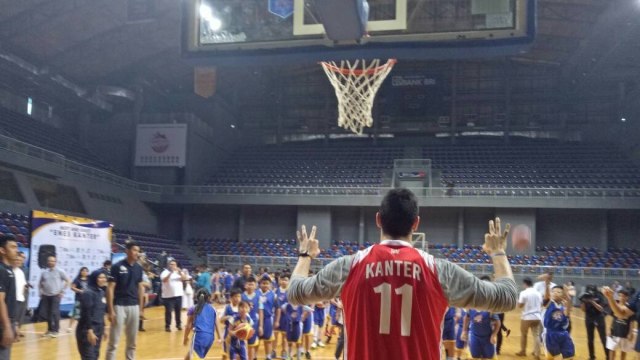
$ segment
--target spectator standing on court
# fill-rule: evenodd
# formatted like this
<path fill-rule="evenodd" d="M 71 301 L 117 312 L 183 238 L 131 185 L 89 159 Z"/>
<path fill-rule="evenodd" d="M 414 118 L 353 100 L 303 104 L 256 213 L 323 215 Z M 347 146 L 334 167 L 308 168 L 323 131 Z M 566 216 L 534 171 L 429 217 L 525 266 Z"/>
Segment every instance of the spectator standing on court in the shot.
<path fill-rule="evenodd" d="M 242 270 L 242 274 L 236 279 L 235 280 L 232 286 L 232 288 L 237 288 L 243 290 L 241 291 L 245 291 L 245 284 L 248 278 L 252 276 L 252 268 L 250 264 L 244 264 Z"/>
<path fill-rule="evenodd" d="M 11 357 L 11 349 L 12 345 L 15 340 L 15 334 L 14 323 L 16 307 L 16 287 L 15 278 L 12 269 L 12 265 L 18 255 L 18 246 L 13 235 L 0 235 L 0 335 L 0 360 L 9 360 Z"/>
<path fill-rule="evenodd" d="M 104 289 L 107 284 L 107 274 L 101 269 L 93 271 L 89 276 L 87 286 L 82 293 L 79 293 L 80 314 L 76 331 L 76 340 L 78 349 L 82 360 L 98 360 L 100 347 L 102 339 L 109 338 L 104 328 L 104 318 L 107 306 Z"/>
<path fill-rule="evenodd" d="M 608 303 L 602 293 L 600 293 L 595 285 L 587 285 L 585 293 L 580 296 L 581 308 L 585 314 L 585 323 L 587 334 L 589 356 L 589 360 L 595 360 L 594 341 L 595 329 L 597 329 L 603 347 L 605 351 L 605 358 L 609 359 L 609 351 L 606 347 L 606 321 L 605 321 L 607 306 Z"/>
<path fill-rule="evenodd" d="M 175 260 L 170 260 L 167 265 L 167 269 L 163 270 L 160 276 L 162 283 L 162 301 L 165 308 L 165 331 L 170 332 L 172 310 L 175 312 L 175 321 L 177 330 L 182 330 L 181 321 L 182 295 L 184 295 L 183 282 L 187 280 L 186 275 L 179 269 Z"/>
<path fill-rule="evenodd" d="M 140 250 L 139 246 L 134 241 L 130 241 L 125 244 L 127 257 L 112 266 L 107 291 L 107 309 L 111 325 L 106 360 L 115 360 L 115 354 L 122 330 L 125 329 L 126 341 L 126 348 L 125 352 L 127 360 L 135 359 L 136 342 L 140 318 L 144 316 L 144 299 L 143 268 L 137 263 Z"/>
<path fill-rule="evenodd" d="M 209 294 L 213 294 L 212 287 L 212 281 L 211 274 L 209 270 L 206 266 L 202 265 L 200 268 L 201 272 L 197 278 L 196 285 L 196 289 L 198 289 L 202 288 L 206 289 Z"/>
<path fill-rule="evenodd" d="M 19 331 L 27 309 L 27 302 L 26 302 L 28 291 L 28 284 L 24 273 L 22 269 L 25 259 L 24 253 L 19 250 L 18 255 L 14 261 L 12 270 L 15 276 L 16 298 L 16 306 L 14 323 L 16 331 L 16 336 L 17 342 L 19 337 L 24 337 L 24 335 Z"/>
<path fill-rule="evenodd" d="M 42 317 L 47 319 L 48 326 L 47 331 L 43 336 L 58 337 L 60 322 L 60 302 L 64 294 L 65 289 L 70 286 L 70 281 L 66 273 L 62 270 L 56 267 L 57 259 L 53 256 L 48 256 L 47 263 L 48 268 L 42 272 L 39 282 L 39 291 L 41 298 L 41 309 L 47 315 Z"/>
<path fill-rule="evenodd" d="M 540 339 L 542 324 L 541 326 L 542 316 L 542 295 L 533 288 L 533 284 L 531 278 L 525 278 L 523 281 L 524 290 L 519 294 L 518 307 L 522 309 L 520 327 L 521 331 L 520 350 L 516 355 L 522 357 L 526 356 L 527 339 L 529 330 L 531 330 L 534 343 L 533 350 L 534 357 L 539 358 L 541 344 Z"/>
<path fill-rule="evenodd" d="M 418 229 L 419 221 L 417 199 L 411 191 L 399 188 L 391 190 L 387 193 L 376 216 L 376 224 L 381 230 L 381 242 L 357 253 L 336 259 L 313 276 L 308 278 L 311 260 L 320 254 L 315 225 L 308 236 L 304 225 L 298 233 L 299 256 L 287 294 L 289 302 L 293 305 L 314 303 L 340 296 L 344 304 L 346 356 L 351 359 L 416 359 L 439 360 L 442 318 L 448 306 L 481 308 L 496 312 L 510 311 L 517 305 L 517 289 L 505 251 L 509 224 L 503 234 L 499 218 L 489 222 L 489 233 L 485 235 L 484 251 L 492 258 L 496 278 L 495 282 L 482 281 L 462 268 L 443 259 L 438 259 L 411 246 L 412 233 Z"/>

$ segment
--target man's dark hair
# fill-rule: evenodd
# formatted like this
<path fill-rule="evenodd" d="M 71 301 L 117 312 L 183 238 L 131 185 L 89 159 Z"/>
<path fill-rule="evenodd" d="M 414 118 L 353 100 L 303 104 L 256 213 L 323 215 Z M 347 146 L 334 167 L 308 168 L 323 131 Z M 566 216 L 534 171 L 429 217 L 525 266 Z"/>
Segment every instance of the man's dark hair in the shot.
<path fill-rule="evenodd" d="M 491 281 L 491 277 L 487 275 L 484 275 L 480 277 L 481 280 L 486 281 Z"/>
<path fill-rule="evenodd" d="M 4 234 L 0 236 L 0 247 L 5 247 L 8 241 L 16 241 L 14 236 L 11 234 Z"/>
<path fill-rule="evenodd" d="M 624 295 L 628 297 L 630 296 L 630 292 L 628 290 L 624 289 L 622 290 L 621 290 L 617 293 L 620 294 Z"/>
<path fill-rule="evenodd" d="M 110 260 L 105 260 L 103 263 L 103 267 L 110 266 L 112 265 L 112 261 Z"/>
<path fill-rule="evenodd" d="M 533 285 L 533 283 L 531 279 L 529 278 L 524 278 L 523 281 L 523 283 L 529 287 L 532 287 Z"/>
<path fill-rule="evenodd" d="M 230 290 L 230 297 L 234 297 L 233 296 L 242 294 L 243 291 L 241 289 L 237 288 L 234 288 Z"/>
<path fill-rule="evenodd" d="M 246 283 L 253 282 L 251 283 L 256 283 L 256 278 L 252 275 L 248 277 L 247 278 L 245 281 Z"/>
<path fill-rule="evenodd" d="M 131 250 L 134 246 L 139 248 L 139 245 L 134 241 L 128 241 L 125 243 L 125 247 L 127 250 Z"/>
<path fill-rule="evenodd" d="M 409 190 L 404 188 L 397 188 L 389 191 L 383 199 L 379 211 L 380 217 L 380 221 L 383 233 L 395 239 L 408 236 L 411 233 L 413 224 L 418 214 L 418 206 L 417 199 L 413 193 Z"/>

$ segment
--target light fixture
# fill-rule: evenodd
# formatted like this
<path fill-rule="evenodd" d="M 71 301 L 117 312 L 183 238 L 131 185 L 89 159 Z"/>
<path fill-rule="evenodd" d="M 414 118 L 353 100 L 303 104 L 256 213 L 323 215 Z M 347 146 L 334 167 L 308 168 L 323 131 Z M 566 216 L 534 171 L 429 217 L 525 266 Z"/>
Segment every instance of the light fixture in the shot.
<path fill-rule="evenodd" d="M 222 25 L 222 21 L 218 18 L 213 15 L 213 9 L 209 6 L 203 3 L 200 6 L 199 10 L 200 18 L 206 22 L 208 26 L 211 31 L 217 31 L 221 29 Z"/>
<path fill-rule="evenodd" d="M 624 117 L 623 116 L 620 120 L 623 122 L 626 122 L 626 118 Z"/>

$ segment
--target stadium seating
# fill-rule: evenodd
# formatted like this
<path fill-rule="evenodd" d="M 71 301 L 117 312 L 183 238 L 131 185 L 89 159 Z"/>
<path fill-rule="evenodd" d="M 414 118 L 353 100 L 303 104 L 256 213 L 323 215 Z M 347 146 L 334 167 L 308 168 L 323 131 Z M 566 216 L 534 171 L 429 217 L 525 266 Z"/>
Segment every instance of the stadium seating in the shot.
<path fill-rule="evenodd" d="M 517 189 L 533 189 L 543 195 L 601 196 L 605 194 L 605 189 L 630 189 L 640 195 L 640 169 L 627 157 L 611 145 L 603 144 L 563 143 L 544 141 L 517 142 L 508 146 L 490 141 L 475 140 L 457 145 L 446 144 L 418 147 L 422 152 L 422 158 L 431 159 L 434 173 L 440 174 L 440 179 L 435 179 L 434 184 L 451 184 L 458 195 L 475 195 L 478 188 L 497 188 L 496 195 L 527 195 L 526 191 Z M 305 190 L 311 193 L 321 194 L 329 187 L 363 188 L 384 186 L 385 176 L 390 177 L 394 159 L 405 159 L 403 146 L 332 144 L 328 146 L 312 142 L 307 144 L 292 144 L 277 146 L 249 147 L 232 154 L 209 181 L 209 185 L 263 187 L 312 187 L 318 190 Z M 228 191 L 242 193 L 242 189 L 235 188 Z M 570 192 L 560 192 L 561 188 Z"/>
<path fill-rule="evenodd" d="M 323 188 L 329 187 L 364 188 L 383 187 L 383 175 L 390 172 L 393 167 L 393 159 L 402 158 L 403 148 L 390 146 L 370 147 L 365 146 L 327 147 L 289 145 L 280 147 L 272 146 L 247 148 L 235 153 L 209 181 L 209 185 L 234 186 L 308 187 Z"/>
<path fill-rule="evenodd" d="M 178 263 L 181 268 L 185 268 L 192 269 L 192 265 L 188 256 L 186 256 L 177 244 L 175 240 L 161 236 L 150 234 L 125 230 L 115 230 L 115 239 L 117 244 L 123 245 L 128 239 L 132 239 L 140 245 L 142 252 L 144 252 L 151 261 L 156 262 L 160 254 L 163 250 L 167 252 L 167 254 L 177 260 Z M 120 252 L 122 249 L 114 248 L 115 252 Z"/>
<path fill-rule="evenodd" d="M 62 155 L 71 160 L 90 166 L 109 171 L 112 171 L 88 149 L 82 146 L 76 138 L 59 129 L 32 118 L 26 115 L 15 112 L 6 108 L 0 107 L 0 134 L 13 138 Z"/>
<path fill-rule="evenodd" d="M 621 269 L 626 268 L 640 268 L 640 250 L 630 249 L 612 249 L 606 253 L 593 248 L 565 247 L 549 248 L 538 248 L 538 255 L 510 255 L 511 264 L 541 266 L 585 267 Z M 213 255 L 248 256 L 293 257 L 297 256 L 296 239 L 249 239 L 240 243 L 237 239 L 220 238 L 204 239 L 189 239 L 188 244 L 195 248 L 199 256 Z M 484 264 L 491 264 L 491 258 L 483 252 L 480 245 L 465 245 L 461 248 L 450 244 L 429 244 L 429 251 L 436 256 L 444 258 L 457 263 Z M 330 248 L 322 252 L 320 258 L 329 259 L 354 253 L 371 245 L 371 243 L 359 244 L 351 242 L 338 241 L 332 244 Z"/>

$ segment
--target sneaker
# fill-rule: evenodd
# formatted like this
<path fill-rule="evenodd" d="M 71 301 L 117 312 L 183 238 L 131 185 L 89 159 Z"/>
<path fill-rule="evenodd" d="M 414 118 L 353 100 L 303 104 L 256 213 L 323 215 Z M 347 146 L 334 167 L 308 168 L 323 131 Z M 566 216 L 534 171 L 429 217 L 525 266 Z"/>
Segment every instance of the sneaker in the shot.
<path fill-rule="evenodd" d="M 165 327 L 165 331 L 167 332 L 171 332 L 171 331 L 170 327 L 166 326 L 168 327 Z"/>
<path fill-rule="evenodd" d="M 272 350 L 270 358 L 273 359 L 277 358 L 277 355 L 275 350 Z"/>
<path fill-rule="evenodd" d="M 325 344 L 321 341 L 320 340 L 317 344 L 318 347 L 323 348 L 325 347 Z"/>
<path fill-rule="evenodd" d="M 508 338 L 511 332 L 510 328 L 509 330 L 508 328 L 506 331 L 506 337 Z"/>
<path fill-rule="evenodd" d="M 311 344 L 311 349 L 316 349 L 318 345 L 316 344 L 318 343 L 314 342 Z"/>
<path fill-rule="evenodd" d="M 182 331 L 182 328 L 179 324 L 177 327 L 177 330 Z"/>
<path fill-rule="evenodd" d="M 289 357 L 288 353 L 286 351 L 282 351 L 281 358 L 284 359 L 288 359 Z"/>
<path fill-rule="evenodd" d="M 327 336 L 327 339 L 326 344 L 329 344 L 331 342 L 332 336 Z"/>
<path fill-rule="evenodd" d="M 519 352 L 514 355 L 521 357 L 525 357 L 526 355 L 526 353 L 524 352 Z"/>
<path fill-rule="evenodd" d="M 309 352 L 305 352 L 305 359 L 311 359 L 311 354 Z"/>
<path fill-rule="evenodd" d="M 48 331 L 44 333 L 40 336 L 43 337 L 49 337 L 49 336 L 51 332 L 49 331 Z"/>
<path fill-rule="evenodd" d="M 49 335 L 49 337 L 53 338 L 57 338 L 59 334 L 57 333 L 59 332 L 50 332 Z"/>

